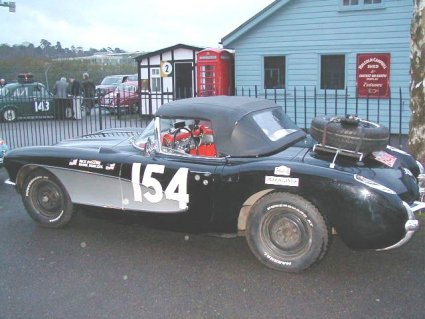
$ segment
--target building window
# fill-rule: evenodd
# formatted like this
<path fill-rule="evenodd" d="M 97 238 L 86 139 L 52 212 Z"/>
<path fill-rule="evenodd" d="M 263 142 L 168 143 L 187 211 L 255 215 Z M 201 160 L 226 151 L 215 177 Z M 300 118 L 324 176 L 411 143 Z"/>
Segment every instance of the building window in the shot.
<path fill-rule="evenodd" d="M 160 69 L 158 68 L 152 68 L 151 71 L 151 92 L 160 92 L 161 90 L 161 84 Z"/>
<path fill-rule="evenodd" d="M 152 78 L 151 83 L 151 91 L 154 92 L 160 92 L 161 90 L 161 83 L 160 78 Z"/>
<path fill-rule="evenodd" d="M 341 0 L 342 6 L 345 7 L 361 7 L 369 5 L 378 5 L 382 4 L 383 0 Z"/>
<path fill-rule="evenodd" d="M 345 88 L 345 55 L 322 55 L 321 58 L 321 89 L 330 89 L 339 90 Z"/>
<path fill-rule="evenodd" d="M 346 6 L 357 5 L 359 4 L 359 0 L 343 0 L 343 5 Z"/>
<path fill-rule="evenodd" d="M 141 79 L 141 90 L 144 91 L 148 91 L 149 89 L 149 80 L 147 79 Z"/>
<path fill-rule="evenodd" d="M 285 72 L 286 68 L 285 61 L 285 56 L 274 56 L 272 57 L 264 57 L 264 89 L 285 89 Z"/>

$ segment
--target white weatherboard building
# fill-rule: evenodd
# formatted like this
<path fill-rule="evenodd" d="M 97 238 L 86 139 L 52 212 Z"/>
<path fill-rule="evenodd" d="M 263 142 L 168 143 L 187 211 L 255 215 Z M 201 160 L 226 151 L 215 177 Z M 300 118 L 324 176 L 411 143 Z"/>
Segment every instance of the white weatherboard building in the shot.
<path fill-rule="evenodd" d="M 141 85 L 141 102 L 142 114 L 154 114 L 159 107 L 163 104 L 173 100 L 192 97 L 196 96 L 196 53 L 204 49 L 203 48 L 191 46 L 183 44 L 182 43 L 153 52 L 143 54 L 135 58 L 138 65 L 139 73 L 139 78 Z"/>
<path fill-rule="evenodd" d="M 222 39 L 223 48 L 235 50 L 235 81 L 237 92 L 256 92 L 260 95 L 275 98 L 278 103 L 286 106 L 288 114 L 292 117 L 296 116 L 299 125 L 308 127 L 310 120 L 315 114 L 332 113 L 342 114 L 346 113 L 357 114 L 390 127 L 392 133 L 407 133 L 410 116 L 410 83 L 410 25 L 412 16 L 413 4 L 411 0 L 277 0 Z"/>

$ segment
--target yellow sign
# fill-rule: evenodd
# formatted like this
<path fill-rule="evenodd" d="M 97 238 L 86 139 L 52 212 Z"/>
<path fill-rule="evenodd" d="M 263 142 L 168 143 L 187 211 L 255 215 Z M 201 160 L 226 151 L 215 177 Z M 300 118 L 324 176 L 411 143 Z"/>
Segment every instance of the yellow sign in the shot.
<path fill-rule="evenodd" d="M 161 61 L 160 66 L 160 76 L 163 77 L 167 77 L 171 75 L 173 71 L 173 67 L 171 63 L 167 61 Z"/>

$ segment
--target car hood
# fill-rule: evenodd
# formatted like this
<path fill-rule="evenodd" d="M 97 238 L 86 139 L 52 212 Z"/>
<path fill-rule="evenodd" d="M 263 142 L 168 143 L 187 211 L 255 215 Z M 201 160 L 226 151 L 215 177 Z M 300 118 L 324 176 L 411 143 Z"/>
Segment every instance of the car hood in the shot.
<path fill-rule="evenodd" d="M 55 145 L 60 147 L 77 148 L 81 148 L 98 149 L 102 147 L 119 148 L 124 146 L 125 147 L 131 144 L 129 137 L 120 137 L 118 136 L 112 137 L 88 137 L 66 140 L 61 142 Z"/>
<path fill-rule="evenodd" d="M 59 147 L 76 148 L 98 149 L 103 148 L 110 148 L 113 150 L 133 149 L 133 146 L 131 144 L 131 139 L 136 136 L 142 133 L 144 129 L 142 128 L 126 128 L 124 129 L 109 129 L 101 131 L 87 135 L 77 138 L 62 141 L 55 145 Z"/>
<path fill-rule="evenodd" d="M 137 94 L 136 92 L 126 91 L 112 91 L 114 92 L 110 92 L 104 96 L 105 99 L 109 98 L 113 98 L 117 97 L 118 93 L 122 98 L 133 96 L 136 96 Z"/>
<path fill-rule="evenodd" d="M 117 87 L 117 85 L 111 84 L 109 85 L 98 85 L 97 84 L 96 89 L 115 89 L 113 88 Z"/>

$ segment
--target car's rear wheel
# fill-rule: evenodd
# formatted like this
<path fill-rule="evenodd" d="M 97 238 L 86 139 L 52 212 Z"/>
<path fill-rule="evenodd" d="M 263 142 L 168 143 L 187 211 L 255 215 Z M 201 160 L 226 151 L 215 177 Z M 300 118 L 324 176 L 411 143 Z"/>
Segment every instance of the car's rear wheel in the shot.
<path fill-rule="evenodd" d="M 271 268 L 277 270 L 291 272 L 299 272 L 308 268 L 323 258 L 327 251 L 331 238 L 330 230 L 325 218 L 313 204 L 299 196 L 293 194 L 280 192 L 267 195 L 258 201 L 253 207 L 248 219 L 246 236 L 248 244 L 254 254 L 262 263 Z"/>
<path fill-rule="evenodd" d="M 41 170 L 36 170 L 27 176 L 23 184 L 22 193 L 23 202 L 30 216 L 37 222 L 43 226 L 47 227 L 56 228 L 64 226 L 70 221 L 73 215 L 73 205 L 67 192 L 63 186 L 57 178 L 48 172 Z"/>
<path fill-rule="evenodd" d="M 17 117 L 16 110 L 14 108 L 8 107 L 9 108 L 5 108 L 2 114 L 2 119 L 6 122 L 12 122 L 16 121 Z"/>

